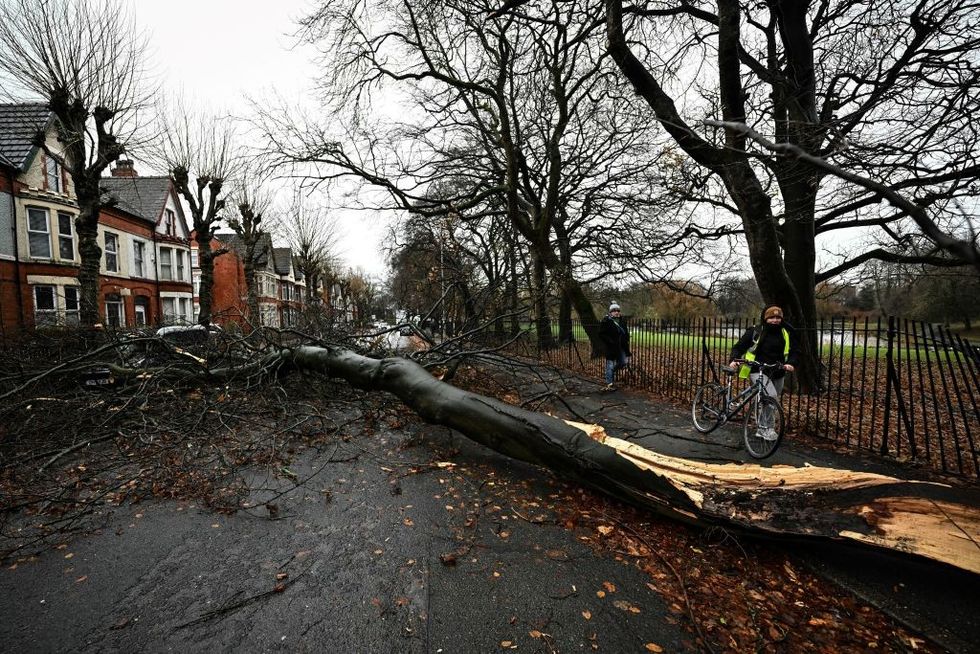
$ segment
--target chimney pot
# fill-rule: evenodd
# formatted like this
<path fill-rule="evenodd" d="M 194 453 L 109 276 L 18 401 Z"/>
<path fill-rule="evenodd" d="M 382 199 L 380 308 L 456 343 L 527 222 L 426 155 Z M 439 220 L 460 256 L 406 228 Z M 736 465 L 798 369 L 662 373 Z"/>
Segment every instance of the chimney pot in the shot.
<path fill-rule="evenodd" d="M 114 177 L 136 177 L 138 176 L 133 166 L 133 161 L 129 159 L 118 159 L 115 166 L 111 171 L 111 175 Z"/>

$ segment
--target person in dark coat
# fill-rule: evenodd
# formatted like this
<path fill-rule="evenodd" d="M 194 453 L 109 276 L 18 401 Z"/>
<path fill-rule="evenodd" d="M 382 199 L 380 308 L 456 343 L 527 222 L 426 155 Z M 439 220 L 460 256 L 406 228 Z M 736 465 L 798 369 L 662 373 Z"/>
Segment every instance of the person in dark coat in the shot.
<path fill-rule="evenodd" d="M 766 394 L 778 400 L 785 381 L 785 372 L 793 372 L 798 364 L 799 354 L 798 340 L 792 327 L 784 322 L 782 309 L 777 306 L 771 306 L 764 309 L 762 326 L 749 327 L 732 349 L 730 367 L 734 369 L 739 367 L 735 360 L 740 359 L 770 364 L 775 363 L 784 363 L 784 369 L 767 372 Z M 749 364 L 750 370 L 750 377 L 753 383 L 760 373 Z"/>
<path fill-rule="evenodd" d="M 599 337 L 604 347 L 605 363 L 605 381 L 607 390 L 614 390 L 613 379 L 615 372 L 628 366 L 631 358 L 629 330 L 625 321 L 621 316 L 621 307 L 615 302 L 609 306 L 609 311 L 599 324 Z"/>

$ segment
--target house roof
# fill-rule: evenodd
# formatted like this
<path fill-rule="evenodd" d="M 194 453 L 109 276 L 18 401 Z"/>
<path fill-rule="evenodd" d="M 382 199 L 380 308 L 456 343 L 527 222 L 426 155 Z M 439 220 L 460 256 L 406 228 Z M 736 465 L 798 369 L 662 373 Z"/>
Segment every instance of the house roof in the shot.
<path fill-rule="evenodd" d="M 23 104 L 0 104 L 0 162 L 25 172 L 37 150 L 34 141 L 39 130 L 46 129 L 50 123 L 52 114 L 44 103 L 25 103 Z"/>
<path fill-rule="evenodd" d="M 100 180 L 100 186 L 116 201 L 119 208 L 129 213 L 155 223 L 159 217 L 171 188 L 169 177 L 107 177 Z"/>

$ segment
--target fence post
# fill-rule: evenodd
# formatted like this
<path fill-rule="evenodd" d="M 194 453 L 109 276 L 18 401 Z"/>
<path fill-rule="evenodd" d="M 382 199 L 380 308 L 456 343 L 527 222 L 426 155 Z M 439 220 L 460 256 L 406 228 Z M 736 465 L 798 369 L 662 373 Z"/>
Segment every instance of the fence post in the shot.
<path fill-rule="evenodd" d="M 880 448 L 880 453 L 883 457 L 888 451 L 888 435 L 891 407 L 892 382 L 894 375 L 893 344 L 895 333 L 895 318 L 889 315 L 888 320 L 887 336 L 886 357 L 886 386 L 882 442 Z"/>

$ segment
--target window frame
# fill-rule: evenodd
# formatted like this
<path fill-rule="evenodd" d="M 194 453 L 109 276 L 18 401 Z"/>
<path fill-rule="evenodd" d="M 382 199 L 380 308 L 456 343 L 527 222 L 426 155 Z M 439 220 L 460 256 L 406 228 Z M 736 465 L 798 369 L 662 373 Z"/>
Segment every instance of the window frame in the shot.
<path fill-rule="evenodd" d="M 126 327 L 125 305 L 125 299 L 119 294 L 110 293 L 105 295 L 104 302 L 105 308 L 106 326 L 112 328 L 122 328 Z M 118 307 L 118 312 L 115 316 L 118 320 L 118 325 L 114 325 L 112 319 L 112 314 L 110 314 L 110 306 L 114 307 Z"/>
<path fill-rule="evenodd" d="M 186 268 L 185 263 L 184 250 L 175 248 L 175 268 L 176 276 L 175 281 L 185 281 L 185 272 Z"/>
<path fill-rule="evenodd" d="M 35 326 L 42 325 L 52 325 L 58 323 L 58 294 L 56 285 L 48 284 L 37 284 L 32 286 L 32 299 L 34 307 L 34 318 Z M 40 303 L 38 293 L 42 289 L 50 292 L 51 308 L 39 308 Z"/>
<path fill-rule="evenodd" d="M 161 281 L 174 281 L 174 272 L 173 257 L 172 253 L 174 249 L 169 247 L 160 247 L 160 277 Z"/>
<path fill-rule="evenodd" d="M 72 214 L 60 211 L 56 213 L 58 220 L 58 238 L 59 256 L 61 260 L 76 261 L 75 248 L 75 240 L 74 217 Z M 62 230 L 63 224 L 63 219 L 67 219 L 68 232 L 66 233 Z M 66 245 L 70 253 L 67 257 L 65 253 Z"/>
<path fill-rule="evenodd" d="M 45 163 L 44 167 L 45 183 L 45 189 L 51 192 L 58 193 L 63 193 L 63 187 L 62 168 L 59 162 L 51 156 L 45 154 Z"/>
<path fill-rule="evenodd" d="M 52 259 L 53 254 L 51 240 L 50 212 L 47 208 L 35 207 L 27 207 L 28 254 L 31 258 L 42 259 Z M 34 250 L 34 241 L 31 237 L 35 235 L 43 235 L 46 243 L 46 248 L 47 254 L 37 254 Z M 44 231 L 34 229 L 32 225 L 32 213 L 37 214 L 43 214 L 44 218 Z"/>
<path fill-rule="evenodd" d="M 119 235 L 113 232 L 106 231 L 103 236 L 104 258 L 105 268 L 107 272 L 117 273 L 120 272 L 119 261 L 119 246 L 120 242 Z M 110 238 L 114 248 L 109 248 Z M 113 265 L 109 266 L 111 260 Z"/>
<path fill-rule="evenodd" d="M 140 239 L 133 238 L 133 276 L 143 278 L 147 277 L 146 273 L 147 267 L 146 255 L 147 247 L 147 242 Z"/>

